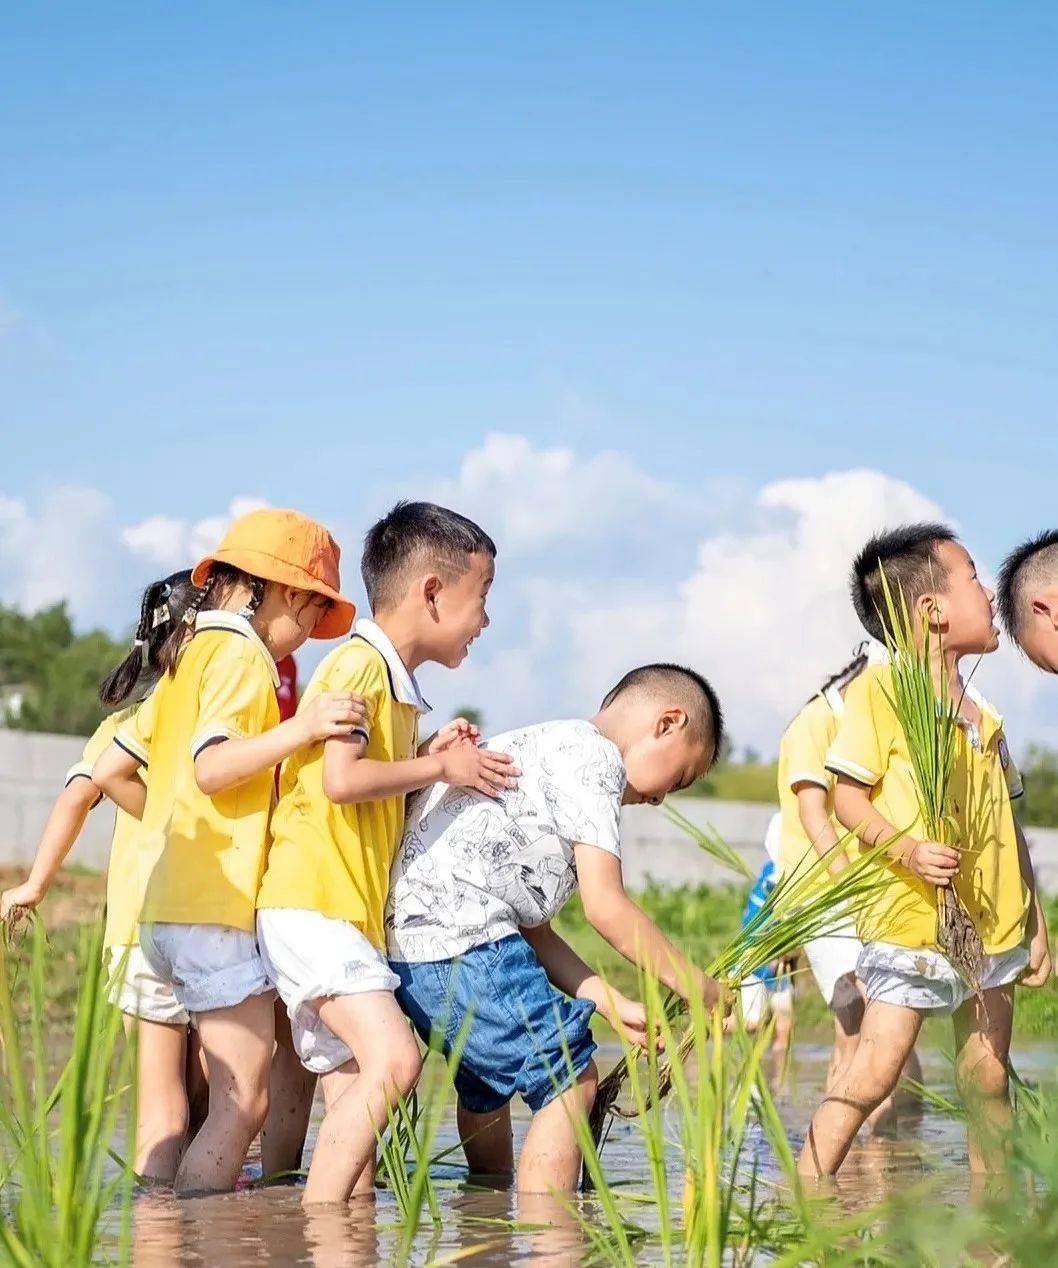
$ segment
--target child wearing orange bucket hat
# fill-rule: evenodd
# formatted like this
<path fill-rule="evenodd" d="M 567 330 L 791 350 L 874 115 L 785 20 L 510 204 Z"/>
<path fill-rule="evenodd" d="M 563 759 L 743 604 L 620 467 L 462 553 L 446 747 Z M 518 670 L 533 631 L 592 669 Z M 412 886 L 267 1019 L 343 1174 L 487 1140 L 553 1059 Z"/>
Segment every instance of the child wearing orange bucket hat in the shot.
<path fill-rule="evenodd" d="M 217 550 L 199 562 L 191 574 L 198 591 L 158 657 L 165 673 L 152 695 L 118 733 L 93 770 L 93 779 L 118 804 L 137 810 L 129 791 L 142 765 L 148 772 L 139 833 L 140 943 L 146 960 L 196 1022 L 210 1079 L 208 1118 L 185 1152 L 175 1179 L 177 1193 L 233 1188 L 249 1146 L 267 1114 L 269 1075 L 274 1040 L 273 995 L 255 940 L 255 902 L 266 859 L 275 767 L 298 749 L 325 739 L 349 735 L 365 723 L 364 702 L 349 692 L 323 693 L 292 719 L 279 721 L 276 662 L 312 638 L 335 638 L 350 630 L 355 606 L 340 593 L 338 546 L 324 527 L 295 511 L 266 508 L 235 521 Z"/>

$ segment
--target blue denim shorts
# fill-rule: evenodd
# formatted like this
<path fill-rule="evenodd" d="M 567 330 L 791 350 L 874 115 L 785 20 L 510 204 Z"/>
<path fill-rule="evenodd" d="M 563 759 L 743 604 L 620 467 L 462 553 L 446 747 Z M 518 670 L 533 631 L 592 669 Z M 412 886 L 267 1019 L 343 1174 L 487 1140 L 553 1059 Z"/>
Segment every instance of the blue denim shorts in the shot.
<path fill-rule="evenodd" d="M 472 949 L 457 959 L 417 963 L 392 961 L 390 965 L 401 981 L 395 997 L 424 1041 L 449 1053 L 469 1015 L 470 1019 L 454 1084 L 462 1104 L 473 1113 L 489 1113 L 506 1105 L 517 1092 L 534 1113 L 572 1085 L 589 1064 L 596 1047 L 588 1025 L 595 1006 L 587 1001 L 570 999 L 553 987 L 526 939 L 516 934 Z"/>

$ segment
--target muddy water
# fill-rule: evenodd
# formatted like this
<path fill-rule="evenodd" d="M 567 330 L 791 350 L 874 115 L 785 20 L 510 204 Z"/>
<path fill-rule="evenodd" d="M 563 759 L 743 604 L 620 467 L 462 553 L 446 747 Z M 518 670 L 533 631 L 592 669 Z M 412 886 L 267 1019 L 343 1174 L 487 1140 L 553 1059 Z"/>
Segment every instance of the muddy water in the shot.
<path fill-rule="evenodd" d="M 179 1264 L 224 1265 L 229 1268 L 257 1265 L 312 1265 L 316 1268 L 365 1268 L 396 1263 L 399 1216 L 387 1192 L 341 1209 L 302 1210 L 298 1187 L 271 1187 L 223 1196 L 179 1201 L 159 1192 L 140 1195 L 135 1201 L 133 1262 L 140 1268 L 161 1268 Z M 511 1195 L 468 1187 L 464 1171 L 454 1165 L 436 1168 L 443 1219 L 438 1230 L 425 1218 L 411 1262 L 418 1265 L 469 1260 L 482 1268 L 514 1264 L 563 1265 L 580 1263 L 587 1245 L 575 1223 L 559 1204 L 545 1198 L 516 1212 Z M 894 1139 L 861 1138 L 850 1156 L 837 1185 L 843 1201 L 852 1207 L 876 1201 L 896 1187 L 915 1183 L 927 1174 L 944 1173 L 944 1190 L 953 1205 L 968 1200 L 965 1139 L 961 1124 L 927 1107 L 916 1115 L 902 1119 Z M 775 1090 L 779 1107 L 791 1138 L 799 1145 L 822 1085 L 828 1053 L 824 1047 L 800 1044 Z M 603 1156 L 610 1181 L 637 1189 L 649 1188 L 639 1138 L 631 1126 L 617 1124 Z M 1014 1056 L 1018 1071 L 1029 1080 L 1054 1071 L 1058 1055 L 1052 1047 L 1025 1048 Z M 926 1083 L 948 1095 L 952 1090 L 951 1066 L 940 1052 L 927 1049 L 922 1055 Z M 499 1223 L 517 1217 L 538 1227 L 513 1232 Z M 765 1172 L 776 1168 L 763 1144 L 756 1159 Z M 639 1256 L 642 1264 L 661 1262 L 648 1242 Z M 636 1208 L 635 1217 L 650 1228 L 652 1207 Z M 437 1148 L 454 1142 L 453 1124 L 448 1123 Z M 245 1176 L 250 1179 L 261 1170 L 251 1157 Z M 679 1185 L 678 1167 L 672 1168 L 674 1189 Z M 610 1053 L 599 1064 L 607 1069 Z M 524 1133 L 524 1118 L 515 1128 Z"/>

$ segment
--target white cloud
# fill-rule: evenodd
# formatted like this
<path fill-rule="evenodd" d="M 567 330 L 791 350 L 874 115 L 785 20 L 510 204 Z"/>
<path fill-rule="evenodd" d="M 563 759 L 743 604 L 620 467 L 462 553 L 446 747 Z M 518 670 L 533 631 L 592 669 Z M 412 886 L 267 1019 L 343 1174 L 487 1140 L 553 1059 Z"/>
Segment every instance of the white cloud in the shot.
<path fill-rule="evenodd" d="M 135 555 L 147 561 L 161 571 L 172 571 L 206 554 L 218 544 L 232 520 L 267 505 L 263 499 L 237 496 L 230 504 L 227 514 L 211 516 L 193 521 L 166 515 L 158 515 L 147 518 L 123 530 L 121 536 L 123 544 Z"/>
<path fill-rule="evenodd" d="M 495 434 L 464 456 L 452 478 L 389 489 L 387 496 L 432 496 L 477 518 L 499 543 L 498 575 L 489 608 L 494 624 L 457 674 L 424 666 L 424 688 L 440 719 L 462 704 L 480 707 L 491 730 L 554 716 L 591 712 L 606 689 L 632 665 L 654 659 L 681 660 L 706 672 L 722 695 L 734 739 L 772 754 L 787 721 L 827 673 L 845 662 L 862 636 L 847 596 L 846 577 L 851 556 L 872 531 L 897 521 L 946 517 L 943 508 L 905 482 L 868 469 L 773 482 L 753 491 L 712 486 L 693 496 L 642 471 L 619 452 L 580 456 L 567 448 L 537 449 L 525 437 Z M 38 506 L 0 495 L 0 599 L 32 609 L 66 596 L 79 622 L 125 631 L 136 613 L 140 590 L 151 577 L 189 563 L 213 547 L 232 518 L 262 504 L 257 498 L 237 498 L 223 511 L 191 521 L 165 507 L 144 520 L 122 526 L 111 501 L 94 489 L 55 489 Z M 981 684 L 1005 710 L 1016 751 L 1031 737 L 1058 744 L 1058 691 L 1006 646 L 981 668 Z M 356 551 L 365 523 L 342 526 L 346 589 L 356 594 Z M 309 644 L 301 655 L 305 680 L 323 649 Z"/>
<path fill-rule="evenodd" d="M 135 621 L 142 589 L 155 576 L 189 564 L 215 546 L 233 518 L 265 503 L 256 498 L 235 498 L 225 513 L 191 521 L 161 514 L 122 528 L 113 501 L 98 490 L 63 486 L 49 491 L 35 508 L 22 499 L 0 496 L 0 599 L 31 612 L 65 599 L 79 624 L 123 632 Z"/>

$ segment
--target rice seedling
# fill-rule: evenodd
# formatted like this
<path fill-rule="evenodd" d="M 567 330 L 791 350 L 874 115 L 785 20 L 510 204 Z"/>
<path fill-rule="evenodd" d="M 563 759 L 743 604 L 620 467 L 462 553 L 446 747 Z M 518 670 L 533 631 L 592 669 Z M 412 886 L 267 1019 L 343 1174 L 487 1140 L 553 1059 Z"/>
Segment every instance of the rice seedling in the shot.
<path fill-rule="evenodd" d="M 0 1207 L 0 1252 L 12 1265 L 82 1266 L 100 1261 L 103 1218 L 116 1206 L 120 1214 L 118 1261 L 126 1263 L 130 1252 L 132 1192 L 136 1177 L 123 1163 L 114 1171 L 112 1145 L 120 1119 L 125 1118 L 130 1150 L 135 1139 L 135 1113 L 132 1097 L 134 1044 L 122 1044 L 122 1015 L 107 999 L 100 922 L 81 939 L 81 983 L 70 1055 L 54 1082 L 49 1082 L 44 1015 L 47 945 L 42 923 L 34 920 L 27 958 L 19 963 L 5 927 L 0 943 L 0 1041 L 4 1071 L 0 1084 L 0 1150 L 4 1157 L 4 1184 Z M 26 1025 L 20 1030 L 16 1021 L 20 999 L 26 1010 Z M 19 968 L 25 968 L 24 1000 L 19 981 Z"/>
<path fill-rule="evenodd" d="M 393 1193 L 401 1219 L 401 1234 L 398 1246 L 400 1262 L 407 1262 L 426 1206 L 435 1229 L 440 1226 L 443 1218 L 430 1168 L 451 1150 L 433 1153 L 439 1129 L 454 1086 L 454 1077 L 469 1030 L 471 1019 L 467 1016 L 447 1056 L 427 1061 L 420 1086 L 410 1098 L 400 1098 L 389 1116 L 388 1129 L 384 1136 L 379 1132 L 379 1160 L 377 1175 Z"/>
<path fill-rule="evenodd" d="M 959 829 L 952 812 L 949 790 L 957 756 L 960 733 L 959 715 L 963 700 L 951 701 L 946 672 L 939 673 L 939 686 L 934 674 L 934 661 L 943 664 L 943 642 L 939 630 L 933 639 L 927 618 L 923 618 L 918 640 L 904 594 L 892 595 L 883 567 L 881 579 L 886 609 L 882 622 L 890 655 L 891 688 L 884 688 L 904 733 L 912 764 L 922 823 L 929 840 L 959 846 Z M 977 996 L 981 994 L 981 970 L 984 952 L 981 936 L 960 898 L 954 882 L 938 888 L 938 946 Z"/>
<path fill-rule="evenodd" d="M 695 824 L 667 801 L 663 806 L 664 812 L 669 820 L 687 834 L 707 855 L 747 881 L 753 882 L 755 878 L 743 857 L 727 842 L 720 835 L 712 825 L 707 823 L 704 827 Z"/>

